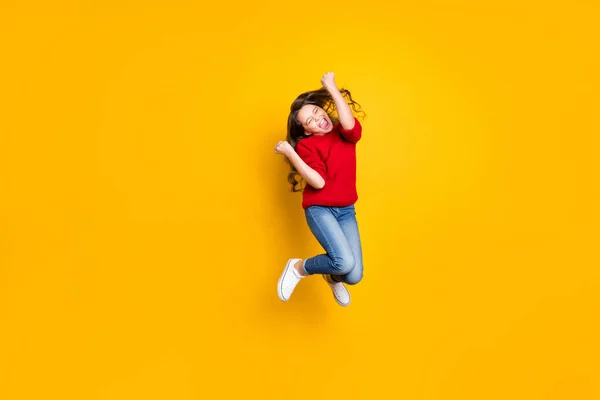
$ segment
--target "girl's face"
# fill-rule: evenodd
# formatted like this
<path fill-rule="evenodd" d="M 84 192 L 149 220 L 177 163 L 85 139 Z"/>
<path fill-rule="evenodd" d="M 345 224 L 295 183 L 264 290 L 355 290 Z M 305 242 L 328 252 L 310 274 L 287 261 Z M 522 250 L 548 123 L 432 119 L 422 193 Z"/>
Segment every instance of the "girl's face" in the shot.
<path fill-rule="evenodd" d="M 324 135 L 332 131 L 333 125 L 327 113 L 317 105 L 307 104 L 302 107 L 298 112 L 297 117 L 298 122 L 302 125 L 307 135 Z"/>

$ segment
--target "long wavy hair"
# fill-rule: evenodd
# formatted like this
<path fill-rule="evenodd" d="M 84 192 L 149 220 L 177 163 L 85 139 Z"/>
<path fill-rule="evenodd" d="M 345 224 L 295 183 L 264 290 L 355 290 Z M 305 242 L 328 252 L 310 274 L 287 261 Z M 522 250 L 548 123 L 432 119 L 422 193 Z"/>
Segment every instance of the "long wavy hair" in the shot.
<path fill-rule="evenodd" d="M 306 105 L 316 105 L 322 108 L 328 115 L 334 125 L 339 122 L 335 103 L 329 92 L 324 88 L 306 92 L 299 95 L 293 102 L 290 108 L 287 125 L 287 140 L 295 150 L 299 141 L 308 137 L 305 133 L 302 124 L 298 122 L 297 115 L 301 108 Z M 305 185 L 304 181 L 292 163 L 285 156 L 285 160 L 289 165 L 291 170 L 287 178 L 293 192 L 303 191 Z M 346 89 L 340 89 L 340 92 L 348 104 L 355 115 L 364 117 L 365 113 L 361 109 L 360 104 L 353 100 L 350 92 Z"/>

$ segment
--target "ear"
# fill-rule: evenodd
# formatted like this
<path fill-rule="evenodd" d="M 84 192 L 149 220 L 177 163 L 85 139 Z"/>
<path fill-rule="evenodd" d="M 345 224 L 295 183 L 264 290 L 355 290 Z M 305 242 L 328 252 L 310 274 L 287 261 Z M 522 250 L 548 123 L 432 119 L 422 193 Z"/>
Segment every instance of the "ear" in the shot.
<path fill-rule="evenodd" d="M 305 136 L 309 136 L 312 135 L 312 132 L 308 131 L 305 129 L 304 130 L 304 134 Z"/>

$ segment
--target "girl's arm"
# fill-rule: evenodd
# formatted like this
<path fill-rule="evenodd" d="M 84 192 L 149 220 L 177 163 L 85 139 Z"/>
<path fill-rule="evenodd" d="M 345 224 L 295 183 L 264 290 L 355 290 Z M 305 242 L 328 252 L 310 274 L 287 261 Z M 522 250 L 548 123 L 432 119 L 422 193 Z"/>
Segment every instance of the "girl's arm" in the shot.
<path fill-rule="evenodd" d="M 306 183 L 316 189 L 322 189 L 325 185 L 325 180 L 320 172 L 312 168 L 304 161 L 287 141 L 281 141 L 275 146 L 275 151 L 280 154 L 284 154 L 294 166 L 298 172 L 306 182 Z"/>
<path fill-rule="evenodd" d="M 333 72 L 327 72 L 321 80 L 323 86 L 331 95 L 334 101 L 338 113 L 339 121 L 343 129 L 350 130 L 354 128 L 355 122 L 354 116 L 348 104 L 340 92 L 335 82 L 335 77 Z"/>
<path fill-rule="evenodd" d="M 287 156 L 290 161 L 295 167 L 298 172 L 304 179 L 309 185 L 316 189 L 322 189 L 325 185 L 325 180 L 320 174 L 305 163 L 296 152 L 292 148 L 292 152 Z"/>

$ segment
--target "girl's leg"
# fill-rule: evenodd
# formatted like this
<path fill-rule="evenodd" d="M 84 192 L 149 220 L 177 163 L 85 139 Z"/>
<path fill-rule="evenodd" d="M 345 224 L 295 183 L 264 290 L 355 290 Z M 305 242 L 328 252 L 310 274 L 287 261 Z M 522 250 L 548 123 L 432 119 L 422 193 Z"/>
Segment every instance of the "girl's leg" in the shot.
<path fill-rule="evenodd" d="M 327 253 L 304 260 L 304 271 L 308 274 L 326 274 L 342 276 L 348 275 L 355 265 L 355 258 L 351 247 L 337 219 L 339 213 L 336 208 L 316 206 L 306 208 L 305 213 L 309 227 L 314 235 Z"/>
<path fill-rule="evenodd" d="M 352 204 L 352 206 L 341 208 L 339 210 L 340 214 L 337 219 L 344 234 L 349 244 L 353 254 L 355 262 L 354 267 L 350 272 L 345 275 L 333 278 L 335 279 L 351 285 L 357 284 L 363 278 L 363 269 L 362 248 L 356 216 L 355 208 Z"/>

